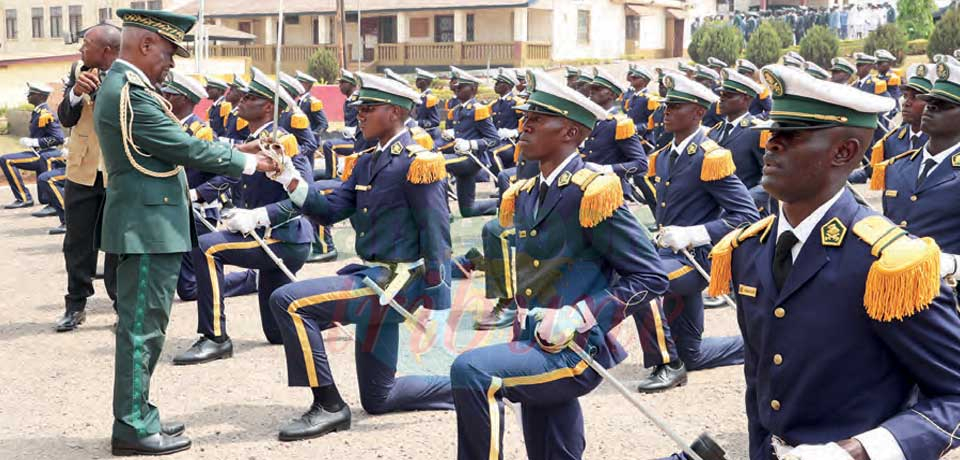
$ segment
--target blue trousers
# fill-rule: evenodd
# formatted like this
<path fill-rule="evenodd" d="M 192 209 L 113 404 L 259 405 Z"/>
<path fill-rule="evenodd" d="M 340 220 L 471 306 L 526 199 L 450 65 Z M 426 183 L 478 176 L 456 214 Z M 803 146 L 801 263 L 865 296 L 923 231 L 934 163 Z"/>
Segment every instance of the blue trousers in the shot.
<path fill-rule="evenodd" d="M 399 325 L 404 319 L 388 306 L 381 306 L 373 292 L 362 283 L 363 275 L 370 276 L 383 287 L 390 272 L 384 267 L 371 268 L 360 265 L 347 265 L 338 275 L 292 283 L 277 289 L 270 299 L 270 304 L 280 327 L 285 347 L 289 386 L 317 387 L 330 385 L 334 383 L 321 331 L 334 327 L 333 322 L 356 325 L 355 358 L 361 401 L 364 410 L 371 414 L 415 410 L 453 410 L 450 382 L 446 376 L 413 375 L 396 378 L 399 341 Z M 415 280 L 395 298 L 410 311 L 416 307 L 423 280 Z"/>
<path fill-rule="evenodd" d="M 456 178 L 456 186 L 458 205 L 461 216 L 465 218 L 487 215 L 495 215 L 497 211 L 497 199 L 476 200 L 476 183 L 481 174 L 485 174 L 477 163 L 468 156 L 455 154 L 445 154 L 447 172 Z"/>
<path fill-rule="evenodd" d="M 312 221 L 318 232 L 314 236 L 314 240 L 312 244 L 312 254 L 326 254 L 336 250 L 332 234 L 331 226 L 322 225 L 316 221 Z M 327 179 L 325 180 L 316 180 L 314 186 L 323 191 L 331 191 L 340 187 L 343 181 L 332 179 Z"/>
<path fill-rule="evenodd" d="M 493 164 L 492 171 L 496 173 L 515 166 L 514 158 L 514 154 L 516 146 L 511 142 L 507 140 L 501 140 L 499 144 L 492 149 Z"/>
<path fill-rule="evenodd" d="M 664 270 L 668 273 L 669 283 L 668 293 L 664 296 L 662 310 L 651 307 L 642 309 L 634 314 L 644 354 L 645 367 L 670 362 L 678 357 L 684 362 L 688 370 L 706 369 L 743 363 L 743 340 L 741 336 L 703 338 L 704 322 L 704 308 L 701 294 L 707 283 L 682 254 L 675 254 L 669 249 L 660 249 L 660 256 Z M 705 264 L 704 269 L 709 270 L 709 266 Z"/>
<path fill-rule="evenodd" d="M 10 186 L 16 200 L 25 201 L 32 200 L 32 196 L 24 183 L 20 173 L 21 169 L 35 172 L 38 176 L 54 167 L 56 163 L 63 163 L 60 159 L 62 153 L 56 149 L 49 149 L 38 152 L 28 151 L 7 154 L 0 156 L 0 166 L 7 181 Z"/>
<path fill-rule="evenodd" d="M 224 274 L 224 297 L 233 297 L 251 294 L 257 291 L 257 275 L 255 270 L 248 270 Z M 198 291 L 192 253 L 185 253 L 182 261 L 177 283 L 176 291 L 179 298 L 184 301 L 193 301 L 198 299 Z M 206 227 L 197 221 L 195 225 L 198 237 L 211 232 Z M 208 217 L 208 221 L 216 227 L 217 219 Z"/>
<path fill-rule="evenodd" d="M 337 176 L 336 171 L 337 162 L 336 155 L 344 156 L 348 156 L 354 153 L 355 148 L 354 139 L 343 138 L 341 135 L 333 138 L 323 141 L 321 145 L 321 149 L 324 159 L 325 171 L 324 178 L 333 178 Z"/>
<path fill-rule="evenodd" d="M 275 263 L 251 237 L 225 231 L 219 231 L 200 236 L 198 247 L 191 252 L 196 273 L 198 320 L 198 333 L 208 337 L 227 336 L 224 298 L 226 293 L 223 266 L 230 265 L 259 270 L 260 277 L 258 289 L 261 323 L 263 331 L 269 343 L 276 344 L 282 343 L 281 335 L 269 306 L 270 295 L 279 287 L 289 283 L 289 278 L 279 269 Z M 267 238 L 263 238 L 267 244 L 294 274 L 302 267 L 309 253 L 310 243 L 289 243 Z"/>
<path fill-rule="evenodd" d="M 504 425 L 503 397 L 522 405 L 522 421 L 527 457 L 532 460 L 580 460 L 586 446 L 581 409 L 577 398 L 592 391 L 603 379 L 572 351 L 566 350 L 553 354 L 544 351 L 530 341 L 515 341 L 474 349 L 461 354 L 454 362 L 450 371 L 457 417 L 458 437 L 458 460 L 503 459 L 502 440 Z"/>
<path fill-rule="evenodd" d="M 39 201 L 43 204 L 47 204 L 56 210 L 57 216 L 62 225 L 65 217 L 64 206 L 64 190 L 66 177 L 65 168 L 59 167 L 40 174 L 37 179 L 38 197 Z"/>

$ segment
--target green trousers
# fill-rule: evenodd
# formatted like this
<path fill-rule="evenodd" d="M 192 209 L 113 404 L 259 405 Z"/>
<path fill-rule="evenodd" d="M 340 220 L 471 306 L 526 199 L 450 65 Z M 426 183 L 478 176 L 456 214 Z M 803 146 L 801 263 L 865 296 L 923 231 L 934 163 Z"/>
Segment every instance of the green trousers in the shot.
<path fill-rule="evenodd" d="M 114 411 L 113 438 L 131 441 L 160 432 L 160 418 L 158 409 L 149 402 L 150 379 L 161 354 L 173 296 L 182 258 L 182 253 L 166 254 L 120 254 L 117 268 L 117 305 L 118 319 L 116 336 L 114 394 L 113 407 Z"/>

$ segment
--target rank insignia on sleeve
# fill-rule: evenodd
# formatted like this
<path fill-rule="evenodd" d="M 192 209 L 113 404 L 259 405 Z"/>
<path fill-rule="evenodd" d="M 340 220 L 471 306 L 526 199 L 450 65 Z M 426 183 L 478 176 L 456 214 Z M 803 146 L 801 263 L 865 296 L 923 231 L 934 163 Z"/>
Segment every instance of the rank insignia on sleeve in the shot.
<path fill-rule="evenodd" d="M 394 155 L 399 155 L 402 151 L 403 150 L 403 146 L 402 145 L 398 143 L 394 143 L 392 147 L 391 148 L 391 153 Z"/>
<path fill-rule="evenodd" d="M 835 217 L 821 227 L 821 241 L 823 246 L 830 246 L 837 247 L 841 246 L 843 240 L 847 230 L 846 228 L 838 218 Z"/>

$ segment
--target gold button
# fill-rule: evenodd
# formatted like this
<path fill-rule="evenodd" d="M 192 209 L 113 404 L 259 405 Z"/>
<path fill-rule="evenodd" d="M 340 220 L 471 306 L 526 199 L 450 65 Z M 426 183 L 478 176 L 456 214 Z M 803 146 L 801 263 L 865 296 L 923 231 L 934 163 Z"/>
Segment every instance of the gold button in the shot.
<path fill-rule="evenodd" d="M 540 265 L 540 261 L 538 260 L 534 260 L 533 262 L 533 266 L 535 267 L 539 267 Z"/>
<path fill-rule="evenodd" d="M 781 307 L 779 307 L 774 310 L 774 313 L 777 318 L 781 318 L 785 317 L 786 313 L 785 309 Z"/>
<path fill-rule="evenodd" d="M 782 364 L 783 360 L 783 359 L 782 355 L 778 354 L 775 354 L 773 357 L 773 363 L 778 366 Z"/>
<path fill-rule="evenodd" d="M 168 197 L 164 197 L 163 199 L 164 203 L 170 202 L 169 201 Z"/>
<path fill-rule="evenodd" d="M 916 200 L 917 202 L 918 197 L 916 195 L 912 195 L 910 198 L 910 200 L 915 202 Z"/>
<path fill-rule="evenodd" d="M 526 296 L 531 296 L 533 291 L 529 288 L 527 288 L 524 292 Z"/>
<path fill-rule="evenodd" d="M 907 226 L 907 221 L 903 220 L 905 221 L 901 221 L 899 225 L 903 227 Z"/>
<path fill-rule="evenodd" d="M 661 205 L 661 207 L 665 208 L 666 207 L 666 203 L 664 202 L 662 202 Z"/>
<path fill-rule="evenodd" d="M 670 181 L 666 181 L 665 184 L 665 186 L 669 186 L 670 185 Z"/>
<path fill-rule="evenodd" d="M 365 232 L 360 232 L 359 236 L 361 237 L 365 236 Z"/>
<path fill-rule="evenodd" d="M 770 404 L 772 409 L 775 411 L 779 411 L 781 407 L 781 405 L 779 401 L 777 400 L 772 400 Z"/>
<path fill-rule="evenodd" d="M 530 231 L 530 235 L 531 237 L 535 237 L 537 234 L 538 233 L 536 229 Z"/>

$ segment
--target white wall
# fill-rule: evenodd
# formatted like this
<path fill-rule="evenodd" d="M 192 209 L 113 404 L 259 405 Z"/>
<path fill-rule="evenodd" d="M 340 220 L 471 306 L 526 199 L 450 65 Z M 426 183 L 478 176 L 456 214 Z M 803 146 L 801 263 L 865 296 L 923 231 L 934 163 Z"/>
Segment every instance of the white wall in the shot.
<path fill-rule="evenodd" d="M 659 8 L 654 10 L 655 14 L 641 16 L 640 21 L 638 49 L 662 49 L 666 47 L 666 41 L 665 37 L 666 29 L 666 18 L 665 9 Z"/>
<path fill-rule="evenodd" d="M 313 38 L 313 26 L 312 22 L 315 16 L 307 15 L 301 15 L 299 18 L 299 24 L 286 24 L 284 31 L 284 43 L 288 45 L 312 45 L 314 41 Z"/>
<path fill-rule="evenodd" d="M 527 9 L 528 19 L 528 40 L 534 42 L 548 42 L 552 41 L 553 35 L 552 22 L 553 24 L 553 14 L 551 10 Z"/>
<path fill-rule="evenodd" d="M 513 40 L 513 11 L 506 9 L 489 9 L 485 10 L 474 10 L 474 41 L 481 42 L 509 42 Z"/>
<path fill-rule="evenodd" d="M 623 55 L 625 48 L 625 16 L 623 4 L 614 4 L 607 0 L 554 0 L 553 19 L 553 58 L 559 60 L 594 58 L 617 58 Z M 577 21 L 579 9 L 591 11 L 590 36 L 589 44 L 577 43 Z"/>

